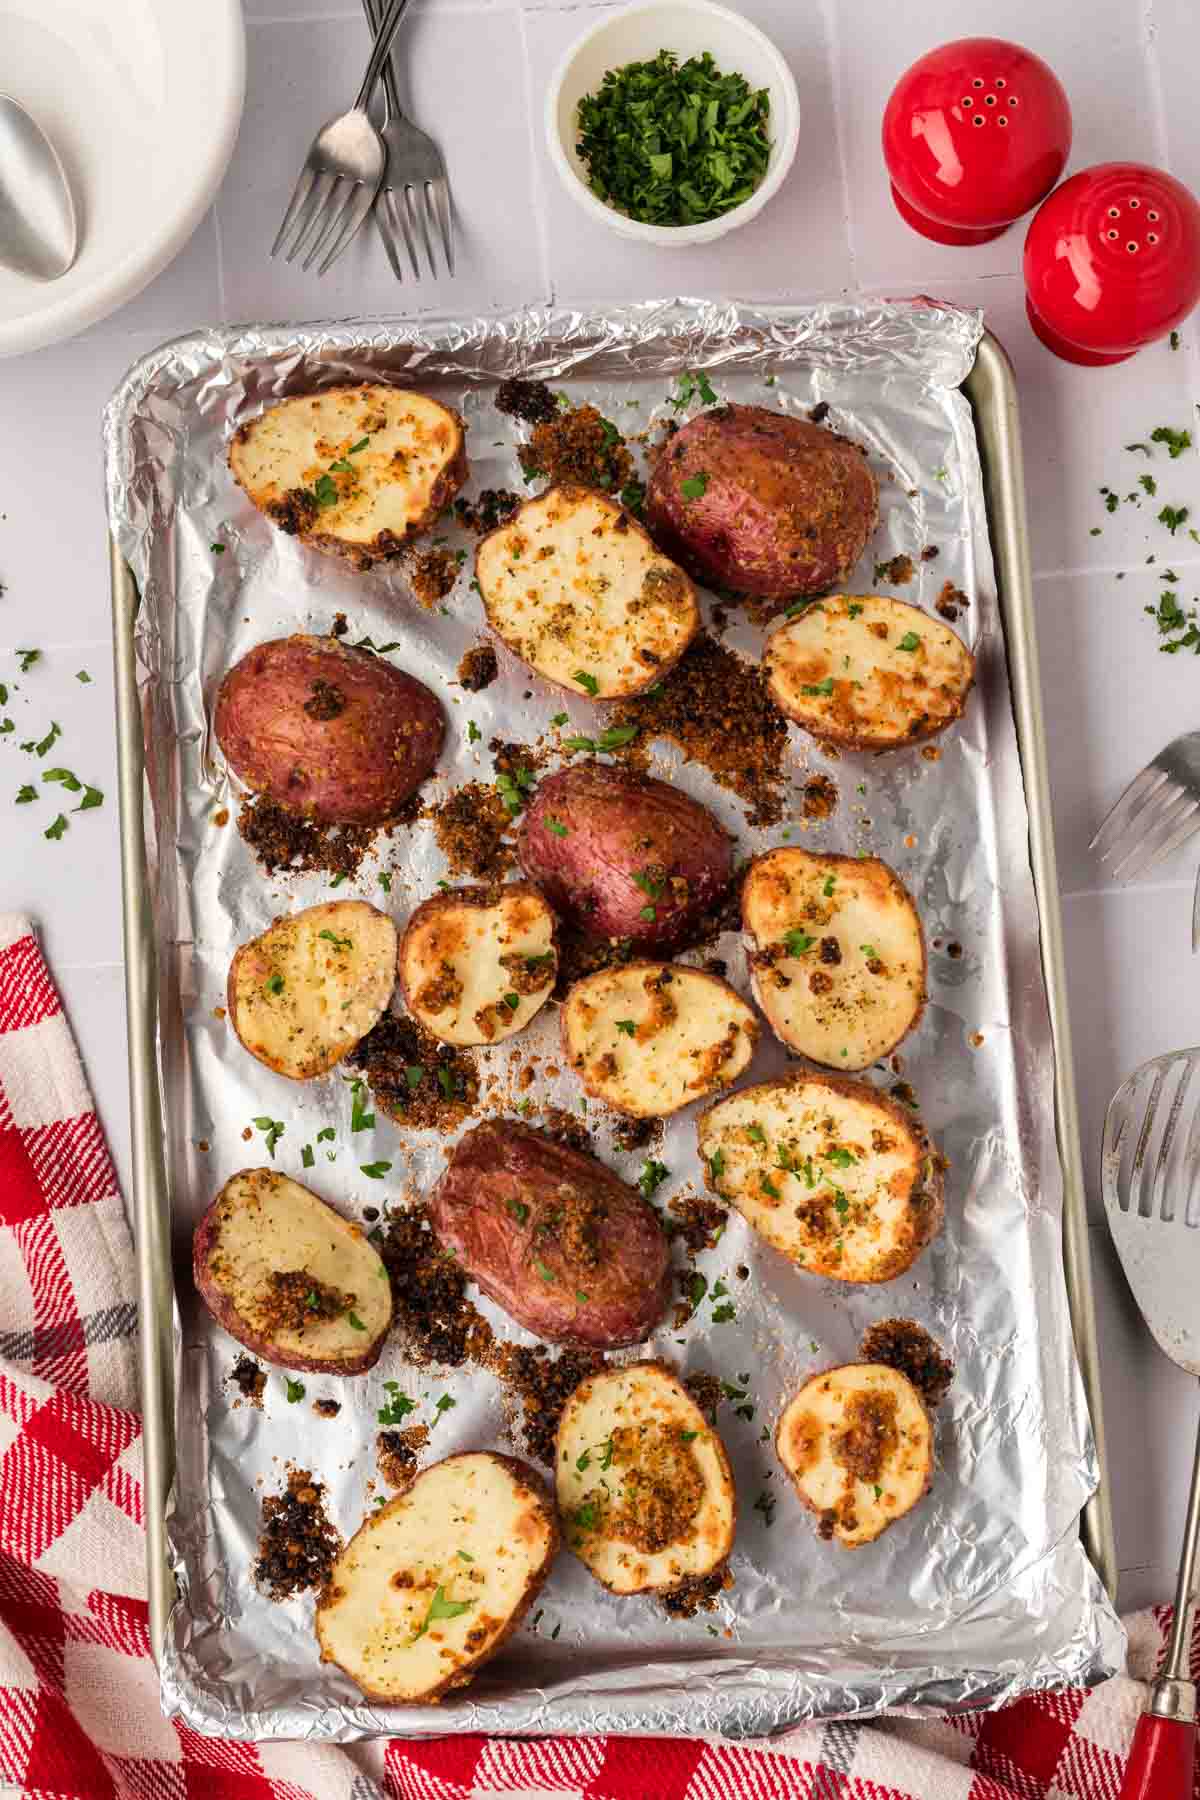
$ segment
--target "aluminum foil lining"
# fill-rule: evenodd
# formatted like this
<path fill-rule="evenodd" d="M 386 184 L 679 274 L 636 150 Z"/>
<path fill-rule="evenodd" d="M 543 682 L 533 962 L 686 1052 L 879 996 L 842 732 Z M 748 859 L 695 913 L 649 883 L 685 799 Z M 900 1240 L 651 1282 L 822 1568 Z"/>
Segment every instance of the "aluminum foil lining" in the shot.
<path fill-rule="evenodd" d="M 765 310 L 686 299 L 591 312 L 527 311 L 508 317 L 218 329 L 172 342 L 134 366 L 105 413 L 109 517 L 143 594 L 137 641 L 148 763 L 148 832 L 161 987 L 160 1061 L 177 1268 L 176 1477 L 168 1533 L 179 1594 L 160 1668 L 164 1710 L 217 1737 L 330 1739 L 453 1732 L 772 1734 L 809 1718 L 1002 1704 L 1023 1690 L 1100 1679 L 1122 1663 L 1123 1634 L 1078 1538 L 1078 1516 L 1098 1468 L 1069 1326 L 1060 1244 L 1061 1178 L 1053 1131 L 1052 1052 L 1027 851 L 1027 820 L 971 411 L 960 391 L 982 329 L 979 315 L 924 302 Z M 298 630 L 327 631 L 338 610 L 442 695 L 451 721 L 434 795 L 491 772 L 490 737 L 530 741 L 565 707 L 576 731 L 594 731 L 597 709 L 549 690 L 505 656 L 500 680 L 476 696 L 451 685 L 460 656 L 483 632 L 469 561 L 443 611 L 419 608 L 396 569 L 362 576 L 287 539 L 252 509 L 228 475 L 225 446 L 237 423 L 285 395 L 364 376 L 427 387 L 467 418 L 473 490 L 521 484 L 514 427 L 492 404 L 498 379 L 541 375 L 635 433 L 667 415 L 679 372 L 703 369 L 720 396 L 800 413 L 828 401 L 830 424 L 866 444 L 881 481 L 881 524 L 847 590 L 872 591 L 874 561 L 907 551 L 919 577 L 900 593 L 929 609 L 947 579 L 971 597 L 960 624 L 978 656 L 978 688 L 935 762 L 912 750 L 830 758 L 793 727 L 786 821 L 767 832 L 747 828 L 742 803 L 662 743 L 653 766 L 712 807 L 748 854 L 781 841 L 882 854 L 917 897 L 930 945 L 929 1008 L 902 1052 L 903 1070 L 949 1163 L 945 1230 L 909 1274 L 881 1288 L 844 1286 L 801 1274 L 756 1238 L 738 1215 L 698 1268 L 731 1289 L 737 1317 L 714 1325 L 709 1304 L 684 1329 L 659 1331 L 650 1352 L 750 1389 L 751 1419 L 723 1405 L 717 1422 L 733 1459 L 741 1508 L 730 1588 L 716 1613 L 673 1622 L 650 1599 L 613 1599 L 564 1551 L 545 1586 L 538 1615 L 462 1695 L 436 1708 L 369 1705 L 343 1675 L 318 1663 L 311 1598 L 272 1604 L 251 1580 L 262 1495 L 281 1486 L 289 1460 L 326 1481 L 335 1524 L 348 1537 L 373 1505 L 375 1414 L 394 1379 L 430 1419 L 446 1393 L 427 1455 L 512 1443 L 499 1388 L 479 1370 L 419 1373 L 393 1345 L 367 1378 L 306 1378 L 306 1401 L 289 1405 L 284 1377 L 272 1370 L 262 1411 L 234 1404 L 226 1381 L 238 1349 L 197 1304 L 188 1272 L 190 1228 L 232 1172 L 267 1160 L 256 1116 L 285 1122 L 274 1163 L 353 1216 L 408 1183 L 426 1189 L 444 1163 L 445 1141 L 389 1123 L 351 1137 L 349 1089 L 337 1076 L 299 1087 L 260 1067 L 217 1014 L 233 949 L 278 914 L 327 896 L 324 877 L 266 880 L 221 809 L 238 803 L 210 737 L 210 705 L 221 673 L 256 642 Z M 786 1396 L 819 1366 L 853 1358 L 865 1326 L 898 1312 L 921 1320 L 954 1356 L 958 1376 L 937 1420 L 937 1471 L 929 1499 L 871 1546 L 850 1553 L 818 1539 L 765 1442 Z M 446 872 L 428 824 L 400 833 L 344 887 L 404 917 Z M 672 1171 L 658 1198 L 700 1181 L 691 1113 L 670 1121 L 656 1154 Z M 818 770 L 838 785 L 837 812 L 811 826 L 801 818 L 800 786 Z M 735 986 L 748 993 L 744 946 L 731 934 L 718 945 Z M 549 1006 L 518 1047 L 548 1053 L 558 1028 Z M 579 1088 L 565 1075 L 529 1092 L 577 1108 Z M 645 1155 L 618 1155 L 600 1126 L 596 1151 L 633 1179 Z M 786 1066 L 767 1031 L 749 1080 Z M 739 621 L 724 641 L 757 656 L 762 632 Z M 308 1171 L 300 1152 L 327 1125 L 337 1132 Z M 502 1336 L 533 1342 L 485 1301 L 480 1306 Z M 315 1417 L 310 1401 L 325 1393 L 343 1401 L 336 1421 Z M 359 1173 L 377 1159 L 394 1165 L 385 1183 Z M 382 865 L 396 869 L 390 897 L 376 883 Z"/>

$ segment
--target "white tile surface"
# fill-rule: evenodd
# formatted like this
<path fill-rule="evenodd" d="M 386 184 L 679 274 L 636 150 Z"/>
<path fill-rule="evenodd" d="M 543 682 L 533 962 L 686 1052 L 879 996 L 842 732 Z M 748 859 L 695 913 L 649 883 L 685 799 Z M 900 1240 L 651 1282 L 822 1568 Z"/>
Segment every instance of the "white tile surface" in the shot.
<path fill-rule="evenodd" d="M 1110 156 L 1162 159 L 1200 188 L 1200 119 L 1193 92 L 1200 26 L 1193 0 L 1097 0 L 1084 10 L 1032 0 L 967 0 L 950 14 L 934 0 L 741 0 L 790 57 L 802 92 L 803 124 L 798 164 L 780 196 L 756 223 L 709 250 L 654 257 L 592 225 L 561 191 L 540 147 L 545 75 L 593 8 L 545 0 L 416 0 L 400 41 L 416 116 L 442 135 L 460 213 L 460 277 L 396 289 L 378 246 L 365 236 L 324 283 L 266 258 L 310 130 L 356 87 L 366 48 L 357 0 L 250 0 L 248 105 L 238 148 L 215 209 L 172 268 L 126 310 L 77 341 L 0 367 L 0 680 L 13 684 L 15 646 L 40 646 L 48 657 L 13 693 L 18 732 L 0 739 L 0 908 L 23 907 L 38 919 L 123 1175 L 129 1168 L 105 553 L 98 442 L 98 410 L 130 360 L 160 339 L 214 319 L 297 318 L 434 308 L 474 312 L 548 297 L 633 299 L 679 291 L 783 300 L 850 290 L 935 293 L 982 307 L 1015 361 L 1020 391 L 1045 694 L 1085 1145 L 1092 1182 L 1100 1121 L 1110 1090 L 1143 1056 L 1200 1039 L 1200 976 L 1186 950 L 1193 860 L 1185 855 L 1132 890 L 1111 890 L 1085 850 L 1094 823 L 1142 761 L 1175 731 L 1200 725 L 1200 670 L 1191 657 L 1163 658 L 1142 607 L 1160 591 L 1146 554 L 1179 571 L 1181 601 L 1200 591 L 1200 546 L 1166 539 L 1149 506 L 1103 512 L 1100 485 L 1128 492 L 1140 472 L 1153 471 L 1163 499 L 1200 510 L 1200 467 L 1193 458 L 1149 464 L 1119 448 L 1163 422 L 1180 427 L 1195 417 L 1200 326 L 1186 326 L 1178 354 L 1162 345 L 1115 369 L 1083 372 L 1056 362 L 1027 331 L 1019 271 L 1023 228 L 974 251 L 948 251 L 909 234 L 893 213 L 878 149 L 879 120 L 889 86 L 914 57 L 949 34 L 981 30 L 1012 35 L 1045 55 L 1068 83 L 1077 125 L 1073 168 Z M 1170 1589 L 1196 1398 L 1141 1332 L 1100 1228 L 1094 1235 L 1118 1545 L 1128 1604 L 1161 1597 Z M 13 804 L 33 760 L 16 746 L 53 717 L 64 727 L 53 758 L 106 790 L 105 808 L 75 819 L 61 844 L 43 840 L 49 809 Z"/>

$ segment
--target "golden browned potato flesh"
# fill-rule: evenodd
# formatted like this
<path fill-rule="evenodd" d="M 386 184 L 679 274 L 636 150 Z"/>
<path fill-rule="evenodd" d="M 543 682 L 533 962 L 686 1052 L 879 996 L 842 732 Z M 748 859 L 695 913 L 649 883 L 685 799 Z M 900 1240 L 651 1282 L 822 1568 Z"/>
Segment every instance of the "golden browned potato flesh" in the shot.
<path fill-rule="evenodd" d="M 819 1534 L 853 1550 L 871 1542 L 924 1498 L 932 1483 L 933 1439 L 931 1419 L 915 1387 L 901 1372 L 882 1364 L 856 1363 L 830 1369 L 810 1378 L 782 1412 L 776 1432 L 776 1452 L 802 1503 L 817 1516 Z"/>
<path fill-rule="evenodd" d="M 430 526 L 462 486 L 468 472 L 460 416 L 426 394 L 379 384 L 364 384 L 293 396 L 239 426 L 228 451 L 232 474 L 254 505 L 282 530 L 361 569 L 398 554 L 412 538 Z"/>
<path fill-rule="evenodd" d="M 685 965 L 644 962 L 603 970 L 576 983 L 568 993 L 561 1017 L 565 1054 L 586 1091 L 631 1117 L 663 1117 L 734 1082 L 753 1056 L 759 1029 L 754 1011 L 725 981 Z"/>
<path fill-rule="evenodd" d="M 490 627 L 522 661 L 546 679 L 578 695 L 606 701 L 633 695 L 653 685 L 677 662 L 699 627 L 699 609 L 691 579 L 664 555 L 618 501 L 588 489 L 558 486 L 524 503 L 510 520 L 480 541 L 476 557 L 476 571 Z"/>
<path fill-rule="evenodd" d="M 392 1321 L 392 1297 L 386 1268 L 360 1226 L 346 1220 L 309 1190 L 273 1169 L 244 1170 L 230 1179 L 197 1225 L 193 1239 L 193 1273 L 198 1292 L 220 1325 L 253 1353 L 280 1367 L 353 1376 L 375 1364 Z"/>
<path fill-rule="evenodd" d="M 264 933 L 239 948 L 230 967 L 227 996 L 228 1016 L 243 1047 L 268 1067 L 293 1080 L 307 1080 L 331 1070 L 373 1028 L 387 1008 L 396 980 L 397 934 L 392 920 L 365 901 L 326 902 L 276 920 Z"/>
<path fill-rule="evenodd" d="M 841 746 L 877 751 L 916 742 L 935 736 L 962 715 L 974 677 L 974 659 L 962 640 L 944 622 L 899 599 L 872 595 L 831 597 L 811 604 L 770 636 L 765 655 L 770 691 L 781 710 L 819 739 Z"/>
<path fill-rule="evenodd" d="M 699 1149 L 712 1190 L 735 1206 L 763 1238 L 804 1271 L 849 1283 L 884 1282 L 903 1274 L 939 1230 L 943 1216 L 942 1163 L 915 1116 L 865 1082 L 813 1074 L 798 1074 L 736 1090 L 707 1109 L 698 1122 Z"/>
<path fill-rule="evenodd" d="M 335 1663 L 372 1699 L 399 1704 L 429 1703 L 469 1683 L 518 1626 L 543 1585 L 560 1541 L 550 1497 L 536 1471 L 516 1459 L 488 1452 L 468 1452 L 446 1458 L 423 1471 L 403 1493 L 369 1516 L 336 1560 L 317 1607 L 316 1628 L 323 1661 Z"/>
<path fill-rule="evenodd" d="M 750 959 L 755 996 L 774 1032 L 784 1043 L 812 1061 L 837 1071 L 861 1071 L 889 1052 L 918 1024 L 925 1002 L 926 956 L 920 919 L 911 896 L 893 870 L 878 858 L 820 854 L 786 846 L 763 854 L 752 861 L 741 891 L 743 926 L 752 943 Z"/>
<path fill-rule="evenodd" d="M 399 959 L 400 976 L 408 1011 L 443 1042 L 464 1046 L 496 1045 L 524 1030 L 551 996 L 557 969 L 554 916 L 538 889 L 530 883 L 513 882 L 507 885 L 466 887 L 435 895 L 416 909 L 402 937 Z"/>
<path fill-rule="evenodd" d="M 671 1369 L 662 1362 L 650 1361 L 604 1370 L 582 1381 L 563 1410 L 556 1446 L 557 1499 L 565 1541 L 599 1581 L 616 1594 L 668 1591 L 718 1568 L 732 1549 L 736 1524 L 736 1492 L 724 1444 Z"/>

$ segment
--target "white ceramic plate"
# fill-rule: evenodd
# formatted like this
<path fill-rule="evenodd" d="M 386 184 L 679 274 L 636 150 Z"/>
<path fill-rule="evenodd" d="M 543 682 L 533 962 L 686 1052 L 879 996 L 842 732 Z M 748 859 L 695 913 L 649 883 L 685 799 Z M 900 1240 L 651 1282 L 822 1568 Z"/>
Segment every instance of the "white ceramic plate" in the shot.
<path fill-rule="evenodd" d="M 80 222 L 80 251 L 74 267 L 56 283 L 39 283 L 0 267 L 0 356 L 29 351 L 72 335 L 116 310 L 167 266 L 195 230 L 224 174 L 237 134 L 244 94 L 245 49 L 240 0 L 0 0 L 0 87 L 29 110 L 56 145 L 71 183 Z"/>

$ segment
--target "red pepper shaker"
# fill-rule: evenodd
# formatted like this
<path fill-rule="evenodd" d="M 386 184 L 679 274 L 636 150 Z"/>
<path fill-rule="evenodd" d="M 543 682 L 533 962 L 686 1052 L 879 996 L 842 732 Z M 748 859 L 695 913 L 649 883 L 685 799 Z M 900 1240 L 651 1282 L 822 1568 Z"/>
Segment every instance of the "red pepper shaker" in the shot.
<path fill-rule="evenodd" d="M 1045 201 L 1030 224 L 1023 255 L 1029 319 L 1039 339 L 1062 358 L 1085 365 L 1117 363 L 1175 328 L 1200 299 L 1200 207 L 1190 191 L 1167 172 L 1136 163 L 1098 164 L 1071 177 Z"/>
<path fill-rule="evenodd" d="M 952 245 L 982 243 L 1000 235 L 1052 189 L 1066 163 L 1072 136 L 1071 113 L 1065 91 L 1049 67 L 1029 50 L 1001 39 L 979 37 L 956 40 L 924 55 L 898 80 L 882 119 L 883 150 L 897 210 L 910 226 L 929 239 Z"/>

